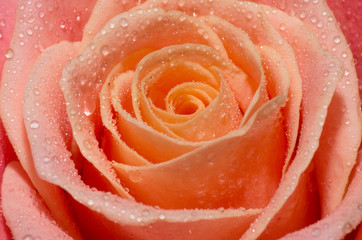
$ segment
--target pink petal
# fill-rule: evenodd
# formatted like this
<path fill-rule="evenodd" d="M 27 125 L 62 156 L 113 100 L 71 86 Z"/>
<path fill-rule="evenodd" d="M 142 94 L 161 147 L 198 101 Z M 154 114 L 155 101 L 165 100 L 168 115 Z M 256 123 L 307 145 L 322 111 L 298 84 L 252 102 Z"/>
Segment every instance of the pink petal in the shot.
<path fill-rule="evenodd" d="M 336 26 L 336 22 L 332 13 L 328 8 L 325 1 L 305 1 L 295 5 L 292 1 L 283 1 L 261 0 L 256 1 L 277 7 L 290 14 L 297 16 L 307 25 L 309 29 L 315 32 L 320 42 L 333 54 L 343 61 L 344 66 L 344 76 L 338 84 L 331 103 L 328 109 L 328 113 L 321 138 L 319 147 L 313 160 L 316 164 L 317 169 L 316 173 L 318 181 L 323 216 L 331 212 L 342 200 L 349 175 L 356 161 L 356 156 L 361 140 L 361 123 L 360 100 L 358 90 L 358 82 L 352 59 L 352 54 L 342 33 Z M 331 71 L 328 70 L 324 73 L 331 75 Z"/>
<path fill-rule="evenodd" d="M 345 197 L 342 202 L 330 215 L 300 231 L 289 234 L 282 238 L 283 240 L 291 239 L 289 240 L 316 239 L 341 239 L 349 233 L 354 229 L 361 223 L 362 219 L 362 206 L 361 202 L 362 198 L 362 148 L 358 154 L 358 162 L 356 168 L 356 174 L 351 183 L 349 187 Z"/>
<path fill-rule="evenodd" d="M 24 110 L 26 125 L 36 166 L 40 175 L 49 181 L 58 185 L 70 193 L 75 201 L 71 200 L 74 213 L 85 237 L 124 238 L 145 239 L 146 237 L 152 239 L 162 238 L 173 239 L 182 238 L 199 239 L 202 235 L 208 239 L 237 239 L 259 212 L 259 210 L 232 209 L 224 210 L 172 210 L 168 211 L 147 206 L 112 194 L 89 188 L 82 180 L 74 166 L 69 150 L 70 132 L 65 115 L 65 104 L 58 83 L 62 68 L 61 65 L 67 61 L 67 54 L 75 54 L 77 50 L 77 44 L 62 42 L 46 50 L 40 57 L 31 75 L 26 91 Z M 68 74 L 72 76 L 72 67 L 77 67 L 77 73 L 83 73 L 82 69 L 88 69 L 87 60 L 82 58 L 89 55 L 85 54 L 75 59 L 65 69 L 62 82 Z M 68 109 L 68 116 L 70 120 L 74 119 L 77 115 L 70 103 Z M 88 127 L 86 124 L 81 124 L 81 131 L 74 126 L 74 137 Z M 80 142 L 84 147 L 83 152 L 89 151 L 89 142 Z M 51 109 L 53 114 L 49 115 L 43 114 Z M 87 155 L 93 161 L 96 155 Z M 84 52 L 91 51 L 92 45 Z M 73 98 L 73 95 L 65 95 L 69 98 Z M 109 161 L 105 158 L 98 161 Z M 99 45 L 97 51 L 101 53 Z M 80 120 L 84 123 L 86 118 Z M 84 70 L 84 74 L 90 72 Z M 209 226 L 215 226 L 211 230 Z"/>
<path fill-rule="evenodd" d="M 50 213 L 38 192 L 35 189 L 26 173 L 18 162 L 13 161 L 7 165 L 4 174 L 2 193 L 4 213 L 7 223 L 11 229 L 12 232 L 15 239 L 34 239 L 38 238 L 43 239 L 73 239 L 59 227 Z"/>
<path fill-rule="evenodd" d="M 146 0 L 115 1 L 103 0 L 98 0 L 93 10 L 89 20 L 87 24 L 85 25 L 81 45 L 81 49 L 84 49 L 91 41 L 96 35 L 106 24 L 110 19 L 117 15 L 127 11 Z"/>
<path fill-rule="evenodd" d="M 9 46 L 10 41 L 15 21 L 15 11 L 16 13 L 17 0 L 10 1 L 3 1 L 0 6 L 0 82 L 2 74 L 3 66 L 5 60 L 5 51 Z M 0 193 L 1 191 L 2 176 L 6 165 L 11 159 L 17 159 L 10 144 L 5 132 L 2 121 L 0 120 L 0 175 Z M 3 216 L 3 212 L 4 211 L 0 210 L 0 240 L 6 240 L 11 239 L 11 234 L 8 228 L 5 223 Z M 0 207 L 1 205 L 1 196 L 0 198 Z"/>
<path fill-rule="evenodd" d="M 1 121 L 0 122 L 0 144 L 1 142 L 0 149 L 0 206 L 2 206 L 1 202 L 1 185 L 3 178 L 3 173 L 5 169 L 6 164 L 11 160 L 15 160 L 17 158 L 16 157 L 13 150 L 7 137 Z M 6 240 L 11 239 L 11 234 L 8 227 L 6 225 L 4 220 L 2 207 L 0 209 L 0 240 Z"/>
<path fill-rule="evenodd" d="M 3 64 L 6 60 L 5 55 L 5 51 L 9 46 L 15 22 L 15 16 L 17 4 L 18 0 L 10 0 L 8 1 L 3 1 L 0 6 L 0 73 L 2 73 L 3 68 Z M 1 80 L 1 76 L 0 74 L 0 78 Z"/>
<path fill-rule="evenodd" d="M 361 98 L 362 96 L 362 35 L 362 2 L 358 0 L 351 0 L 347 1 L 343 0 L 327 0 L 329 6 L 333 11 L 336 18 L 341 24 L 340 26 L 347 40 L 347 41 L 351 43 L 351 48 L 354 57 L 357 61 L 356 66 L 357 75 L 359 79 L 359 88 Z"/>
<path fill-rule="evenodd" d="M 88 10 L 84 10 L 92 2 L 86 1 L 69 2 L 61 1 L 61 5 L 58 1 L 30 1 L 20 0 L 18 5 L 17 14 L 13 37 L 10 44 L 13 54 L 8 54 L 8 59 L 4 66 L 1 93 L 1 117 L 10 140 L 23 167 L 29 175 L 32 181 L 50 207 L 52 213 L 64 228 L 69 230 L 75 236 L 77 235 L 70 217 L 62 219 L 61 216 L 68 211 L 59 209 L 66 208 L 64 195 L 60 189 L 56 188 L 52 185 L 41 180 L 34 169 L 29 145 L 23 123 L 22 110 L 23 91 L 33 64 L 43 49 L 62 39 L 74 40 L 75 39 L 80 39 L 83 26 L 87 20 L 89 14 Z M 79 16 L 80 20 L 76 21 Z"/>

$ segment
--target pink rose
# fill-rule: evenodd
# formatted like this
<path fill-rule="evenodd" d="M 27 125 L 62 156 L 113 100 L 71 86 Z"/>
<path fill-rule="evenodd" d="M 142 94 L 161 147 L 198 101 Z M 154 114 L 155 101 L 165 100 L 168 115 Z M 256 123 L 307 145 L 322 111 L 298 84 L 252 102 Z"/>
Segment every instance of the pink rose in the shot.
<path fill-rule="evenodd" d="M 1 86 L 1 118 L 5 128 L 0 127 L 0 167 L 2 179 L 2 208 L 5 221 L 1 221 L 0 236 L 4 239 L 110 239 L 303 239 L 340 239 L 344 237 L 361 238 L 362 205 L 361 116 L 357 74 L 362 75 L 360 61 L 355 69 L 353 58 L 361 59 L 360 5 L 358 1 L 332 3 L 353 51 L 354 57 L 327 3 L 321 0 L 275 1 L 193 0 L 105 1 L 23 1 L 1 5 L 0 38 L 4 62 Z"/>

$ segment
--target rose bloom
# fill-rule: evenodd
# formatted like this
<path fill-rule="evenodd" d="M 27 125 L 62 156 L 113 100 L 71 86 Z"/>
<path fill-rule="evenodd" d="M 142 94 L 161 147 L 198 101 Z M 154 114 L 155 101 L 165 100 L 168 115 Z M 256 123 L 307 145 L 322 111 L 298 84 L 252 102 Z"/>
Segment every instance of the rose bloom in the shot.
<path fill-rule="evenodd" d="M 2 55 L 1 106 L 1 137 L 0 160 L 2 180 L 1 192 L 2 212 L 0 239 L 277 239 L 362 239 L 362 227 L 361 116 L 357 74 L 361 74 L 361 63 L 355 68 L 356 59 L 361 59 L 361 1 L 331 1 L 340 25 L 324 0 L 263 0 L 250 2 L 230 0 L 125 0 L 71 1 L 20 0 L 2 2 L 0 22 L 0 40 Z"/>

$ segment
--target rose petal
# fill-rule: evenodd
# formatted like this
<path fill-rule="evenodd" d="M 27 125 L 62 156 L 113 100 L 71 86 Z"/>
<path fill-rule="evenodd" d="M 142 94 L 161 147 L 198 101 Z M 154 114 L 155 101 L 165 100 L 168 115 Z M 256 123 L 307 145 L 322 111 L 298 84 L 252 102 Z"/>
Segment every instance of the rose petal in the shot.
<path fill-rule="evenodd" d="M 2 74 L 3 65 L 6 59 L 5 55 L 5 51 L 9 46 L 12 33 L 15 22 L 15 17 L 17 2 L 17 0 L 12 1 L 7 1 L 3 2 L 0 6 L 0 82 Z M 2 121 L 0 121 L 0 140 L 1 144 L 0 149 L 0 192 L 1 188 L 2 178 L 3 172 L 7 163 L 11 159 L 16 159 L 11 145 L 10 144 L 5 132 Z M 6 226 L 5 221 L 3 215 L 2 208 L 0 211 L 0 240 L 6 240 L 11 239 L 11 234 L 8 227 Z M 1 204 L 1 196 L 0 198 L 0 206 Z"/>
<path fill-rule="evenodd" d="M 293 29 L 293 31 L 281 31 L 282 35 L 291 45 L 294 49 L 298 62 L 299 69 L 303 80 L 303 93 L 309 94 L 303 94 L 302 107 L 302 128 L 300 134 L 298 148 L 294 160 L 285 176 L 282 180 L 278 190 L 268 207 L 264 210 L 265 214 L 260 217 L 246 233 L 242 238 L 254 238 L 264 231 L 263 237 L 268 238 L 274 238 L 279 237 L 286 233 L 297 229 L 304 226 L 299 220 L 304 213 L 305 225 L 312 220 L 309 215 L 305 215 L 306 211 L 301 209 L 306 208 L 306 206 L 302 206 L 316 199 L 305 200 L 301 196 L 316 198 L 312 195 L 308 196 L 304 189 L 306 188 L 306 181 L 314 181 L 310 176 L 311 167 L 307 172 L 303 172 L 308 169 L 312 157 L 318 145 L 319 137 L 322 131 L 327 112 L 327 108 L 329 104 L 336 85 L 342 75 L 341 64 L 338 59 L 322 48 L 317 38 L 310 32 L 306 30 L 302 23 L 280 11 L 265 6 L 264 8 L 268 14 L 275 28 L 279 28 L 280 24 L 277 19 L 283 19 L 286 29 Z M 299 218 L 288 221 L 287 218 L 294 218 L 293 215 L 284 214 L 295 205 L 299 206 L 301 211 L 301 215 L 295 214 Z M 330 72 L 329 76 L 323 76 L 326 69 Z M 295 184 L 299 179 L 299 185 Z M 293 227 L 292 221 L 296 224 Z M 309 46 L 305 49 L 303 46 Z"/>
<path fill-rule="evenodd" d="M 110 19 L 117 15 L 129 10 L 138 4 L 139 4 L 146 0 L 116 1 L 102 0 L 98 0 L 93 10 L 88 22 L 85 26 L 83 32 L 83 36 L 80 49 L 84 49 L 92 40 L 96 35 L 106 24 Z"/>
<path fill-rule="evenodd" d="M 5 55 L 5 51 L 9 46 L 15 22 L 15 16 L 17 4 L 18 0 L 11 0 L 13 1 L 8 1 L 2 2 L 2 3 L 0 7 L 0 73 L 2 73 L 3 67 L 3 63 L 4 63 L 6 59 Z M 1 75 L 0 78 L 1 80 Z"/>
<path fill-rule="evenodd" d="M 5 63 L 2 82 L 1 95 L 2 100 L 1 107 L 1 117 L 10 140 L 22 165 L 30 177 L 32 181 L 48 205 L 54 217 L 58 220 L 60 225 L 74 237 L 78 236 L 70 217 L 63 216 L 70 213 L 66 210 L 65 200 L 62 192 L 57 188 L 41 180 L 37 174 L 33 165 L 28 142 L 23 123 L 22 110 L 23 90 L 32 66 L 42 49 L 62 39 L 67 39 L 72 40 L 80 37 L 82 26 L 87 19 L 88 12 L 83 7 L 90 2 L 86 1 L 75 3 L 71 1 L 65 2 L 39 1 L 29 1 L 21 0 L 18 5 L 16 21 L 12 40 L 10 46 L 12 50 L 8 55 L 9 60 Z M 75 21 L 77 14 L 81 16 L 81 21 Z"/>
<path fill-rule="evenodd" d="M 12 159 L 17 159 L 14 152 L 12 147 L 7 137 L 1 121 L 0 122 L 0 174 L 0 194 L 1 192 L 1 184 L 3 180 L 3 173 L 8 162 Z M 3 240 L 10 240 L 12 235 L 11 234 L 9 229 L 6 225 L 5 220 L 3 214 L 3 207 L 1 203 L 1 193 L 0 195 L 0 207 L 1 205 L 0 212 L 0 239 Z"/>
<path fill-rule="evenodd" d="M 146 11 L 136 11 L 129 13 L 119 15 L 111 20 L 106 26 L 104 30 L 107 34 L 100 33 L 82 54 L 83 61 L 75 61 L 66 68 L 63 84 L 66 98 L 69 103 L 68 110 L 70 114 L 75 116 L 71 120 L 75 130 L 77 124 L 82 125 L 82 129 L 78 131 L 75 137 L 84 155 L 88 158 L 99 159 L 104 158 L 98 147 L 88 147 L 97 143 L 96 137 L 89 135 L 94 133 L 94 127 L 89 119 L 94 117 L 93 121 L 99 124 L 101 120 L 95 115 L 89 115 L 96 110 L 97 104 L 95 103 L 98 98 L 98 93 L 105 77 L 117 63 L 121 62 L 124 58 L 138 50 L 146 48 L 157 49 L 172 44 L 179 44 L 187 42 L 200 43 L 213 46 L 218 49 L 222 56 L 227 56 L 226 52 L 217 36 L 206 26 L 203 27 L 204 31 L 197 34 L 194 33 L 202 26 L 199 21 L 187 18 L 183 21 L 179 19 L 184 15 L 177 12 L 166 13 L 162 10 L 158 9 L 153 9 Z M 188 144 L 173 142 L 173 145 L 178 148 L 175 152 L 184 152 L 195 147 Z M 172 23 L 177 30 L 172 38 L 165 38 L 165 41 L 159 41 L 159 34 L 173 35 L 173 29 L 168 26 Z M 147 134 L 142 134 L 143 138 L 138 140 L 137 143 L 149 140 Z M 120 44 L 118 36 L 125 35 L 129 37 L 122 38 L 124 42 Z M 136 35 L 130 37 L 127 31 L 133 31 Z M 105 70 L 101 68 L 103 64 L 107 64 L 109 69 Z M 94 74 L 98 75 L 98 80 L 87 75 Z M 151 145 L 155 145 L 150 141 L 144 146 Z M 81 93 L 79 98 L 74 99 L 72 96 L 77 96 Z M 73 71 L 77 72 L 76 76 L 71 75 Z M 171 142 L 167 139 L 160 142 Z M 155 133 L 147 133 L 153 137 Z M 143 125 L 137 121 L 136 125 Z M 82 84 L 77 84 L 79 80 Z M 208 37 L 204 38 L 207 33 Z M 123 24 L 127 21 L 127 25 Z M 97 56 L 96 60 L 93 56 Z M 119 132 L 124 135 L 122 131 Z M 79 114 L 73 114 L 79 112 Z"/>
<path fill-rule="evenodd" d="M 230 83 L 238 81 L 244 83 L 246 78 L 245 74 L 232 64 L 222 60 L 222 56 L 212 48 L 200 45 L 186 44 L 188 45 L 176 45 L 164 48 L 148 55 L 144 57 L 137 67 L 132 88 L 132 98 L 136 116 L 140 122 L 143 120 L 158 131 L 163 132 L 170 136 L 183 139 L 190 141 L 203 141 L 212 139 L 226 134 L 234 129 L 238 128 L 242 117 L 238 104 L 229 86 Z M 165 98 L 166 92 L 172 91 L 175 86 L 182 86 L 181 84 L 186 82 L 190 84 L 203 82 L 207 84 L 210 82 L 210 87 L 219 88 L 220 93 L 205 109 L 188 121 L 180 123 L 172 123 L 162 122 L 160 118 L 152 112 L 149 98 L 153 99 L 152 94 L 153 89 L 161 100 Z M 211 80 L 200 75 L 197 71 L 197 65 L 192 63 L 197 63 L 206 68 L 219 78 L 215 86 L 212 85 Z"/>
<path fill-rule="evenodd" d="M 5 218 L 12 231 L 13 235 L 15 239 L 31 239 L 35 238 L 48 239 L 73 239 L 59 227 L 50 213 L 38 192 L 37 193 L 26 173 L 18 162 L 13 161 L 8 164 L 4 172 L 2 188 L 2 198 Z"/>
<path fill-rule="evenodd" d="M 224 1 L 217 1 L 209 2 L 206 6 L 198 1 L 187 0 L 182 2 L 181 4 L 176 1 L 169 1 L 166 3 L 161 0 L 150 0 L 136 8 L 145 9 L 155 7 L 160 7 L 167 10 L 177 10 L 182 11 L 189 15 L 197 16 L 212 15 L 218 16 L 222 19 L 227 21 L 246 32 L 255 45 L 267 45 L 277 49 L 287 65 L 289 74 L 291 77 L 291 84 L 289 100 L 286 107 L 285 114 L 287 119 L 286 122 L 288 134 L 288 153 L 286 163 L 288 163 L 292 155 L 296 141 L 298 132 L 299 116 L 299 108 L 301 100 L 301 80 L 295 60 L 295 56 L 293 50 L 289 45 L 284 43 L 281 37 L 266 20 L 261 10 L 258 5 L 247 2 L 240 2 L 232 0 Z M 231 41 L 232 34 L 225 34 L 229 39 L 224 42 Z M 244 116 L 243 122 L 249 118 Z M 289 164 L 285 164 L 284 172 Z M 233 28 L 225 24 L 228 29 Z M 222 33 L 224 30 L 216 30 Z M 230 33 L 238 32 L 234 30 Z"/>
<path fill-rule="evenodd" d="M 359 79 L 359 83 L 360 95 L 362 98 L 362 54 L 361 56 L 362 48 L 361 38 L 362 34 L 362 17 L 362 9 L 361 2 L 357 0 L 344 1 L 342 0 L 327 0 L 329 6 L 333 11 L 337 20 L 340 22 L 340 26 L 344 34 L 347 39 L 347 41 L 351 43 L 351 48 L 354 57 L 357 61 L 356 66 L 357 75 Z"/>
<path fill-rule="evenodd" d="M 172 239 L 183 238 L 192 238 L 196 239 L 204 236 L 209 239 L 237 239 L 259 212 L 259 210 L 225 210 L 189 211 L 180 210 L 174 211 L 167 211 L 150 207 L 128 200 L 122 199 L 117 196 L 88 188 L 77 174 L 67 149 L 70 145 L 63 141 L 70 138 L 65 136 L 63 130 L 54 126 L 64 126 L 58 121 L 63 121 L 59 114 L 65 110 L 59 95 L 47 95 L 53 93 L 48 88 L 43 90 L 40 98 L 35 93 L 37 80 L 41 82 L 40 78 L 34 78 L 27 89 L 29 97 L 26 101 L 27 109 L 34 114 L 29 115 L 29 121 L 42 121 L 39 127 L 57 129 L 46 133 L 49 139 L 58 139 L 56 146 L 52 141 L 36 141 L 32 146 L 38 169 L 46 169 L 46 171 L 40 171 L 48 181 L 58 184 L 64 189 L 70 193 L 73 198 L 84 206 L 73 210 L 82 228 L 82 233 L 87 237 L 101 237 L 119 238 L 127 236 L 131 236 L 137 239 L 143 239 L 147 236 L 151 238 L 168 238 Z M 48 50 L 46 57 L 40 61 L 43 65 L 54 64 L 49 52 L 53 51 L 60 53 L 69 51 L 59 51 L 59 48 L 64 50 L 68 44 L 63 43 Z M 56 107 L 61 107 L 57 113 L 46 118 L 33 118 L 38 116 L 35 112 L 42 112 L 53 107 L 53 102 L 57 103 Z M 48 86 L 54 86 L 57 82 L 57 76 L 46 78 Z M 48 161 L 45 157 L 54 155 L 63 161 Z M 34 136 L 35 130 L 28 125 L 29 136 L 32 136 L 32 140 L 37 140 Z M 47 99 L 41 104 L 37 104 L 37 99 Z M 77 215 L 88 211 L 89 215 Z M 69 113 L 70 118 L 73 113 L 71 107 Z M 49 167 L 54 164 L 59 166 L 56 168 Z M 222 231 L 215 226 L 224 227 Z M 82 62 L 82 56 L 76 60 Z M 70 68 L 65 70 L 71 72 Z M 213 229 L 208 228 L 215 225 Z M 47 70 L 42 72 L 47 74 Z M 55 69 L 58 67 L 50 67 Z M 91 209 L 90 213 L 87 209 Z"/>
<path fill-rule="evenodd" d="M 251 208 L 262 207 L 268 202 L 280 180 L 282 166 L 284 162 L 286 140 L 284 137 L 283 128 L 279 121 L 276 108 L 280 107 L 288 93 L 289 81 L 289 76 L 285 67 L 277 66 L 277 60 L 283 66 L 281 57 L 266 47 L 263 51 L 263 59 L 269 63 L 268 77 L 270 81 L 270 87 L 276 93 L 275 98 L 261 107 L 242 128 L 230 134 L 212 141 L 200 148 L 164 163 L 145 167 L 132 167 L 117 163 L 113 164 L 132 194 L 137 200 L 148 204 L 155 205 L 165 208 L 195 208 L 240 207 Z M 204 49 L 200 48 L 200 53 L 194 55 L 206 61 L 202 54 Z M 188 58 L 188 53 L 184 51 L 182 57 Z M 168 53 L 168 48 L 160 50 Z M 206 54 L 212 59 L 213 54 Z M 173 45 L 173 52 L 177 52 Z M 249 186 L 258 186 L 253 189 Z M 156 54 L 161 58 L 162 54 Z M 280 150 L 275 153 L 275 149 Z M 270 158 L 271 154 L 275 158 Z M 274 183 L 275 188 L 271 187 Z"/>
<path fill-rule="evenodd" d="M 123 163 L 130 165 L 141 166 L 150 164 L 150 162 L 142 157 L 135 151 L 127 145 L 121 137 L 122 137 L 117 128 L 117 124 L 114 123 L 118 120 L 113 118 L 114 112 L 113 114 L 112 102 L 115 98 L 111 92 L 115 89 L 117 97 L 122 98 L 116 100 L 121 101 L 124 99 L 129 98 L 129 103 L 131 106 L 131 94 L 129 90 L 131 88 L 133 76 L 134 75 L 133 71 L 129 71 L 120 75 L 112 82 L 114 75 L 113 73 L 110 73 L 102 87 L 100 94 L 101 115 L 103 123 L 107 129 L 102 137 L 102 148 L 105 152 L 108 158 L 114 160 L 118 162 Z M 112 90 L 110 85 L 114 88 Z"/>
<path fill-rule="evenodd" d="M 320 192 L 322 211 L 322 215 L 324 216 L 331 212 L 340 202 L 344 194 L 345 188 L 348 182 L 348 177 L 355 162 L 357 151 L 361 141 L 361 123 L 360 100 L 358 93 L 358 82 L 352 60 L 352 54 L 341 31 L 336 27 L 336 23 L 333 14 L 327 6 L 325 1 L 320 1 L 316 2 L 310 1 L 295 5 L 291 3 L 287 3 L 283 4 L 272 1 L 256 1 L 273 5 L 288 13 L 292 13 L 297 16 L 312 30 L 316 33 L 319 40 L 324 46 L 344 62 L 344 75 L 337 88 L 331 104 L 329 107 L 327 117 L 319 147 L 314 158 L 317 169 L 317 175 Z M 326 71 L 326 74 L 331 73 Z"/>
<path fill-rule="evenodd" d="M 300 231 L 295 232 L 287 235 L 281 239 L 291 239 L 295 240 L 304 239 L 309 239 L 313 237 L 313 239 L 342 239 L 360 224 L 362 220 L 362 203 L 361 205 L 362 195 L 362 149 L 359 150 L 358 157 L 358 162 L 356 166 L 357 171 L 356 175 L 349 186 L 345 197 L 342 201 L 337 207 L 330 215 Z M 358 237 L 355 239 L 359 239 Z"/>

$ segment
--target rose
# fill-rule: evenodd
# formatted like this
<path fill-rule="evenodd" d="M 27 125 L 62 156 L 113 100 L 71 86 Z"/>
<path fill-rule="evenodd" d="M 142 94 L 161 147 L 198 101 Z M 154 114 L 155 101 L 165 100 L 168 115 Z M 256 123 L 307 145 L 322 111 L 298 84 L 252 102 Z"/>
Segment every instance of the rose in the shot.
<path fill-rule="evenodd" d="M 343 236 L 357 226 L 361 220 L 361 214 L 357 214 L 361 183 L 356 153 L 360 143 L 360 114 L 356 89 L 357 82 L 351 61 L 351 55 L 340 32 L 335 29 L 332 15 L 322 2 L 313 1 L 296 6 L 280 3 L 277 7 L 304 20 L 309 30 L 294 18 L 274 9 L 245 3 L 236 5 L 212 1 L 202 6 L 187 2 L 179 2 L 177 8 L 192 15 L 209 15 L 210 11 L 237 25 L 236 17 L 244 18 L 241 28 L 248 32 L 255 45 L 264 45 L 256 52 L 245 34 L 225 21 L 214 17 L 203 18 L 204 24 L 177 12 L 167 13 L 161 10 L 137 10 L 116 17 L 92 40 L 94 36 L 111 17 L 132 7 L 128 5 L 121 11 L 108 2 L 97 4 L 86 27 L 81 45 L 62 42 L 44 51 L 34 65 L 38 51 L 63 39 L 76 40 L 80 38 L 79 31 L 87 18 L 81 3 L 70 18 L 60 18 L 53 13 L 69 12 L 65 5 L 48 3 L 19 3 L 19 17 L 4 73 L 2 92 L 2 117 L 10 139 L 24 168 L 52 214 L 48 213 L 39 196 L 31 191 L 32 187 L 17 163 L 10 163 L 5 173 L 3 188 L 4 213 L 15 238 L 45 236 L 49 238 L 69 235 L 78 238 L 79 234 L 73 224 L 70 208 L 84 237 L 167 238 L 233 238 L 278 237 L 299 229 L 319 219 L 319 207 L 323 220 L 290 237 L 307 234 L 323 238 Z M 189 31 L 194 34 L 190 40 L 209 44 L 219 51 L 193 45 L 168 48 L 149 54 L 147 49 L 132 54 L 124 65 L 129 66 L 136 60 L 148 54 L 138 65 L 146 67 L 137 71 L 135 76 L 148 76 L 147 69 L 161 57 L 175 59 L 167 64 L 186 67 L 188 61 L 196 59 L 204 65 L 210 61 L 220 70 L 214 69 L 214 75 L 221 71 L 226 80 L 220 80 L 221 87 L 218 102 L 230 103 L 235 92 L 247 89 L 248 84 L 233 81 L 233 75 L 238 75 L 240 80 L 246 75 L 235 70 L 232 64 L 220 61 L 225 54 L 222 47 L 226 46 L 231 59 L 253 80 L 261 78 L 261 68 L 257 52 L 262 56 L 262 64 L 268 80 L 267 88 L 270 99 L 265 103 L 264 98 L 236 99 L 244 114 L 241 130 L 231 133 L 196 150 L 194 145 L 172 144 L 181 148 L 177 154 L 169 148 L 162 148 L 156 156 L 145 150 L 153 146 L 140 139 L 134 139 L 123 126 L 135 127 L 134 131 L 145 131 L 120 111 L 118 128 L 133 148 L 153 161 L 164 161 L 188 151 L 172 164 L 159 164 L 154 167 L 128 167 L 114 163 L 120 178 L 128 186 L 138 201 L 152 205 L 161 205 L 161 209 L 149 207 L 86 187 L 83 182 L 100 190 L 107 190 L 126 198 L 130 195 L 114 180 L 107 161 L 101 161 L 103 156 L 95 143 L 99 138 L 104 146 L 112 143 L 124 150 L 122 143 L 110 139 L 115 128 L 105 117 L 111 99 L 106 91 L 128 87 L 116 82 L 112 88 L 104 82 L 106 76 L 113 76 L 109 72 L 120 60 L 114 53 L 113 45 L 118 33 L 130 34 L 130 44 L 122 45 L 122 50 L 128 52 L 129 48 L 148 43 L 138 35 L 120 30 L 126 28 L 153 37 L 149 27 L 156 21 L 164 34 L 170 29 L 165 26 L 168 20 L 182 32 L 175 41 L 182 41 Z M 218 183 L 206 178 L 204 182 L 216 184 L 215 189 L 198 181 L 198 195 L 190 191 L 190 186 L 183 183 L 172 187 L 185 190 L 170 193 L 171 202 L 153 195 L 149 191 L 158 191 L 162 196 L 170 186 L 162 179 L 190 181 L 181 175 L 186 170 L 191 180 L 205 171 L 211 176 L 217 172 Z M 234 178 L 234 169 L 243 165 L 231 157 L 241 153 L 251 154 L 265 160 L 262 165 L 250 167 L 251 163 L 242 163 L 249 169 L 243 178 Z M 344 61 L 345 77 L 333 92 L 342 72 L 340 61 L 322 49 L 310 30 L 316 31 L 321 43 Z M 150 9 L 152 4 L 168 10 L 173 9 L 171 1 L 140 4 L 139 9 Z M 84 162 L 82 180 L 78 177 L 73 162 L 78 169 L 82 160 L 75 141 L 84 155 L 93 165 Z M 278 188 L 282 167 L 270 167 L 285 160 L 284 154 L 293 161 L 284 167 L 285 173 Z M 279 117 L 284 114 L 289 142 L 284 142 Z M 147 119 L 144 106 L 148 101 L 141 101 L 138 107 L 135 101 L 135 113 Z M 100 138 L 98 112 L 105 116 L 102 123 L 110 129 Z M 162 208 L 209 208 L 222 206 L 228 209 L 206 210 L 162 210 Z M 293 57 L 288 44 L 273 30 L 272 24 L 294 49 L 297 63 L 293 63 Z M 94 99 L 99 96 L 90 90 L 94 88 L 101 93 L 101 109 L 94 105 Z M 170 142 L 153 132 L 152 136 L 158 143 L 170 146 Z M 131 152 L 122 153 L 140 161 L 126 164 L 142 164 L 144 159 Z M 223 43 L 206 27 L 205 23 L 214 27 L 216 33 L 224 36 Z M 263 193 L 246 187 L 253 181 L 263 188 Z M 212 95 L 213 90 L 201 84 L 193 87 Z M 225 129 L 212 128 L 221 136 L 232 130 L 234 126 Z M 237 110 L 223 113 L 238 122 Z M 22 92 L 17 90 L 25 87 L 24 116 L 22 116 Z M 214 138 L 207 130 L 193 137 Z M 204 71 L 196 65 L 197 71 L 190 69 L 189 74 L 194 77 Z M 33 228 L 33 216 L 38 216 L 42 226 Z M 119 154 L 103 146 L 107 155 L 113 158 Z M 87 53 L 103 55 L 102 60 L 92 60 Z M 160 131 L 169 131 L 154 123 L 148 118 L 148 123 Z M 224 155 L 229 156 L 229 166 L 218 160 Z M 81 51 L 80 56 L 71 62 L 61 75 L 62 68 Z M 271 149 L 277 149 L 276 155 L 261 155 Z M 303 81 L 303 95 L 298 89 L 298 79 Z M 62 191 L 49 182 L 61 187 L 70 194 L 65 198 Z M 60 78 L 66 103 L 57 84 Z M 155 66 L 154 78 L 163 72 Z M 152 180 L 157 182 L 157 186 L 144 186 Z M 288 93 L 288 74 L 293 79 Z M 301 122 L 299 126 L 299 106 L 300 96 L 302 103 L 300 112 Z M 228 196 L 234 192 L 246 194 L 242 196 Z M 121 74 L 125 82 L 131 73 Z M 120 94 L 120 99 L 113 95 L 119 102 L 128 94 Z M 98 80 L 89 87 L 89 78 Z M 68 118 L 72 126 L 75 142 L 73 141 Z M 341 205 L 346 185 L 349 189 Z M 327 116 L 327 106 L 334 94 Z M 202 202 L 206 197 L 214 197 L 208 202 Z M 192 101 L 190 106 L 203 106 Z M 142 137 L 149 140 L 150 136 L 143 133 Z M 280 104 L 285 104 L 278 116 Z M 319 192 L 321 201 L 314 199 Z M 263 207 L 270 201 L 261 213 L 258 208 Z M 288 150 L 281 152 L 284 143 Z M 101 72 L 102 63 L 107 74 Z M 219 196 L 207 195 L 215 191 Z M 140 27 L 140 32 L 135 27 L 143 21 Z M 23 130 L 23 119 L 28 134 Z M 84 221 L 86 215 L 93 221 Z M 100 72 L 89 76 L 95 69 Z M 190 107 L 177 109 L 190 111 Z M 84 68 L 89 60 L 91 67 Z M 39 9 L 38 16 L 34 14 L 35 9 Z M 186 82 L 182 90 L 188 90 Z M 9 107 L 10 102 L 19 104 Z M 151 174 L 156 168 L 158 175 Z M 318 145 L 323 125 L 323 134 Z M 51 221 L 53 216 L 58 225 Z M 259 88 L 264 88 L 261 80 Z"/>

